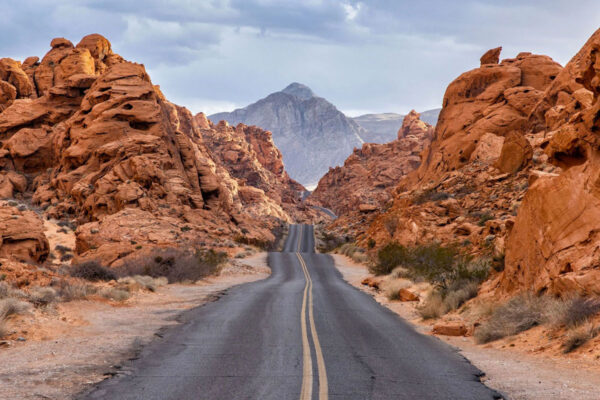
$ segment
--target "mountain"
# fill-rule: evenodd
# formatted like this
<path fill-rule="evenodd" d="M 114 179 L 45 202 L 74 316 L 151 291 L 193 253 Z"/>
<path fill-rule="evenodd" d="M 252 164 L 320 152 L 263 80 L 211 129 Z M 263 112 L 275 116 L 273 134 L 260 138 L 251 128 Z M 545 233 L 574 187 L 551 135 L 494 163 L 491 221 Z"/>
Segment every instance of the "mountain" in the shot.
<path fill-rule="evenodd" d="M 387 143 L 396 139 L 398 130 L 402 125 L 405 115 L 394 113 L 379 113 L 375 114 L 367 114 L 352 118 L 354 121 L 365 130 L 361 135 L 365 142 L 378 143 Z M 434 126 L 436 125 L 440 110 L 439 108 L 425 111 L 419 114 L 422 121 Z"/>
<path fill-rule="evenodd" d="M 299 83 L 292 83 L 281 91 L 272 94 L 246 107 L 229 112 L 210 115 L 209 119 L 216 123 L 223 119 L 234 126 L 240 123 L 259 126 L 272 132 L 273 141 L 283 154 L 283 160 L 290 177 L 307 186 L 315 185 L 318 181 L 331 167 L 343 164 L 344 160 L 356 148 L 361 147 L 364 141 L 361 136 L 365 131 L 354 120 L 346 116 L 328 101 L 315 95 L 310 88 Z"/>

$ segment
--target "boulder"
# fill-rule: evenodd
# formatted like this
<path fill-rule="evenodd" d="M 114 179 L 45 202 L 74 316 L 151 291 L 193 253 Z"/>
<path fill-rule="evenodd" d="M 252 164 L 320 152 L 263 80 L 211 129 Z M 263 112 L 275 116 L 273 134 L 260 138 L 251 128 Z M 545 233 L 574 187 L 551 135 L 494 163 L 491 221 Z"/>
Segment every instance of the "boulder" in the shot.
<path fill-rule="evenodd" d="M 467 327 L 461 322 L 441 322 L 433 325 L 432 333 L 436 335 L 451 336 L 467 336 L 468 331 Z"/>
<path fill-rule="evenodd" d="M 481 66 L 485 65 L 486 64 L 498 64 L 499 62 L 499 57 L 502 50 L 502 47 L 496 47 L 498 48 L 494 48 L 487 51 L 481 56 L 480 60 Z"/>
<path fill-rule="evenodd" d="M 408 290 L 408 289 L 403 288 L 398 290 L 398 300 L 404 302 L 408 302 L 419 301 L 419 296 L 416 294 Z"/>

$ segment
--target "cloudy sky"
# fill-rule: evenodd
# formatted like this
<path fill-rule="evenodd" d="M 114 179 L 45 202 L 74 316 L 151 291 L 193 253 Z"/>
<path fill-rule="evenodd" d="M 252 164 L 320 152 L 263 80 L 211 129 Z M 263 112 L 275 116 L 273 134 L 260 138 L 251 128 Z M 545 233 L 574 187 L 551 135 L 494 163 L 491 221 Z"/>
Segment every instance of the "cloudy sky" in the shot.
<path fill-rule="evenodd" d="M 371 112 L 406 112 L 412 108 L 422 110 L 439 107 L 446 85 L 461 73 L 478 66 L 480 54 L 491 47 L 504 46 L 502 57 L 512 57 L 523 50 L 549 55 L 564 65 L 600 25 L 600 2 L 596 0 L 561 1 L 557 0 L 452 0 L 411 1 L 399 0 L 208 0 L 21 0 L 5 4 L 0 15 L 0 55 L 20 59 L 33 55 L 43 56 L 49 49 L 50 39 L 64 36 L 75 43 L 87 33 L 101 33 L 112 42 L 113 50 L 129 60 L 145 64 L 155 84 L 159 84 L 169 99 L 196 112 L 228 111 L 248 104 L 295 81 L 303 83 L 350 115 Z"/>

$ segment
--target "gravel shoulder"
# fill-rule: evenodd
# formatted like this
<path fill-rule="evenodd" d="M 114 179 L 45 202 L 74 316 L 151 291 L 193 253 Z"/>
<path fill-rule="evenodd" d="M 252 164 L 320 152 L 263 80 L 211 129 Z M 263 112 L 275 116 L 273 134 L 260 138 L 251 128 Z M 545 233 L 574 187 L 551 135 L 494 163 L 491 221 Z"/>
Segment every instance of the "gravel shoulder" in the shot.
<path fill-rule="evenodd" d="M 122 304 L 93 301 L 76 301 L 59 304 L 43 313 L 38 313 L 23 317 L 22 323 L 28 326 L 27 341 L 6 341 L 0 347 L 0 399 L 69 399 L 90 385 L 98 382 L 113 374 L 123 361 L 135 356 L 139 349 L 161 333 L 162 328 L 177 324 L 178 315 L 187 310 L 217 299 L 221 292 L 233 286 L 265 278 L 270 274 L 265 253 L 258 253 L 245 259 L 235 261 L 224 269 L 219 277 L 211 277 L 193 284 L 176 284 L 160 287 L 156 293 L 140 292 Z"/>
<path fill-rule="evenodd" d="M 600 364 L 596 355 L 576 357 L 554 356 L 531 350 L 532 344 L 544 332 L 534 329 L 525 336 L 486 346 L 476 345 L 471 337 L 453 337 L 439 336 L 440 339 L 459 349 L 460 353 L 486 374 L 483 380 L 488 386 L 503 393 L 509 398 L 515 400 L 590 400 L 600 398 Z M 425 334 L 431 334 L 432 323 L 422 321 L 416 312 L 413 304 L 404 302 L 390 301 L 382 294 L 359 283 L 363 278 L 370 275 L 364 265 L 356 263 L 344 255 L 333 254 L 336 266 L 348 283 L 372 295 L 378 302 L 413 324 L 418 331 Z"/>

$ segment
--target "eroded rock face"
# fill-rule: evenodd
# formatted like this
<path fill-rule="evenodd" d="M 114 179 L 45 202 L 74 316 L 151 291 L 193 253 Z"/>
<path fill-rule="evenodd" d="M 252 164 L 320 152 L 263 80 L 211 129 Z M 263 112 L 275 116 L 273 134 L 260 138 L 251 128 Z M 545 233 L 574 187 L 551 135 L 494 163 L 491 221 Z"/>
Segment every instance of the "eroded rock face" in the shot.
<path fill-rule="evenodd" d="M 432 142 L 423 152 L 420 167 L 395 184 L 390 202 L 386 204 L 385 211 L 348 228 L 348 221 L 336 220 L 331 227 L 357 235 L 358 243 L 366 247 L 369 243 L 375 250 L 391 241 L 409 245 L 439 241 L 445 244 L 460 243 L 468 253 L 497 257 L 505 252 L 506 240 L 514 225 L 515 216 L 527 191 L 532 169 L 541 171 L 535 176 L 551 176 L 557 172 L 557 167 L 548 163 L 548 156 L 541 148 L 549 144 L 542 134 L 530 131 L 530 117 L 544 96 L 544 92 L 559 75 L 562 68 L 548 57 L 522 53 L 513 59 L 506 59 L 498 63 L 486 56 L 481 67 L 462 74 L 449 85 Z"/>
<path fill-rule="evenodd" d="M 420 163 L 419 153 L 429 144 L 433 134 L 433 128 L 419 119 L 419 114 L 413 110 L 404 118 L 402 126 L 398 132 L 398 140 L 385 144 L 365 143 L 361 149 L 356 149 L 341 167 L 332 168 L 320 181 L 310 199 L 332 210 L 338 215 L 367 210 L 370 204 L 372 212 L 392 198 L 391 194 L 388 190 L 396 185 L 401 178 L 418 167 Z"/>
<path fill-rule="evenodd" d="M 561 66 L 545 56 L 522 53 L 514 59 L 507 59 L 498 64 L 485 64 L 478 68 L 463 74 L 450 84 L 444 96 L 443 106 L 435 132 L 435 138 L 430 147 L 425 151 L 423 162 L 418 172 L 418 180 L 422 182 L 434 182 L 447 172 L 458 170 L 471 161 L 480 141 L 484 135 L 489 134 L 505 137 L 510 133 L 524 134 L 528 125 L 529 115 L 543 96 L 543 91 L 561 71 Z"/>
<path fill-rule="evenodd" d="M 12 259 L 21 262 L 40 262 L 45 260 L 49 253 L 49 245 L 44 233 L 43 223 L 39 217 L 32 211 L 20 211 L 17 207 L 4 204 L 0 206 L 0 258 Z"/>
<path fill-rule="evenodd" d="M 498 285 L 503 291 L 512 292 L 528 288 L 562 294 L 573 292 L 600 294 L 600 140 L 598 114 L 600 110 L 599 90 L 600 74 L 598 55 L 600 48 L 600 31 L 597 31 L 555 79 L 536 108 L 530 121 L 532 130 L 544 138 L 542 142 L 549 161 L 562 169 L 559 175 L 537 174 L 523 201 L 506 247 L 506 268 Z"/>
<path fill-rule="evenodd" d="M 175 246 L 217 246 L 222 242 L 241 237 L 250 242 L 267 242 L 273 239 L 270 229 L 277 224 L 305 216 L 299 204 L 299 193 L 304 189 L 287 176 L 281 158 L 268 133 L 256 128 L 216 128 L 204 117 L 195 117 L 186 109 L 170 103 L 151 81 L 143 65 L 129 62 L 113 52 L 109 41 L 99 34 L 85 36 L 76 46 L 64 38 L 53 39 L 50 51 L 40 60 L 36 57 L 28 58 L 23 64 L 9 59 L 0 59 L 0 196 L 7 198 L 17 196 L 42 209 L 42 216 L 77 221 L 77 260 L 97 258 L 109 265 L 118 264 L 125 257 L 133 257 L 154 247 Z M 19 258 L 30 257 L 34 262 L 44 259 L 43 233 L 31 242 L 34 249 L 19 251 Z M 228 134 L 238 148 L 222 141 L 219 134 Z M 2 249 L 12 249 L 10 237 L 0 249 L 0 257 L 5 256 Z M 239 169 L 240 156 L 250 170 Z"/>
<path fill-rule="evenodd" d="M 239 186 L 237 191 L 245 211 L 265 216 L 272 216 L 288 222 L 295 216 L 295 209 L 300 203 L 305 188 L 290 178 L 284 168 L 281 153 L 273 143 L 271 133 L 258 127 L 239 124 L 234 128 L 224 121 L 219 122 L 215 127 L 209 120 L 206 124 L 203 114 L 196 117 L 204 127 L 201 131 L 204 140 L 217 164 L 221 165 L 228 171 L 230 175 L 238 180 Z"/>

